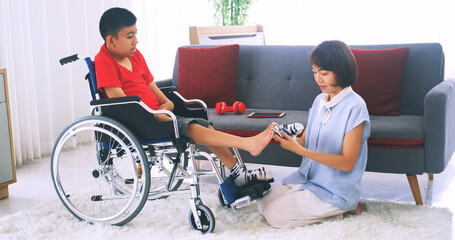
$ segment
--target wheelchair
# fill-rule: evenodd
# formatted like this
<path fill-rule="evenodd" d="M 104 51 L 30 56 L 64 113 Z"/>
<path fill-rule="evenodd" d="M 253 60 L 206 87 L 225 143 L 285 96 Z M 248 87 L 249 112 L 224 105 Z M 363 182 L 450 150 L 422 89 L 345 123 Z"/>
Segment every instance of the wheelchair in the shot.
<path fill-rule="evenodd" d="M 205 234 L 213 232 L 215 225 L 215 218 L 210 208 L 204 205 L 200 197 L 200 177 L 215 176 L 221 185 L 217 195 L 221 205 L 235 210 L 250 204 L 262 196 L 270 187 L 269 182 L 261 181 L 240 189 L 236 188 L 231 177 L 226 178 L 225 167 L 215 155 L 197 150 L 189 140 L 179 136 L 176 116 L 208 118 L 206 103 L 200 100 L 186 100 L 172 87 L 160 88 L 163 92 L 174 104 L 174 111 L 160 110 L 153 110 L 143 103 L 138 96 L 104 99 L 100 98 L 101 94 L 97 89 L 94 65 L 88 56 L 85 60 L 89 71 L 85 78 L 88 81 L 92 99 L 90 103 L 92 108 L 91 115 L 78 119 L 65 128 L 55 142 L 51 157 L 51 173 L 54 187 L 61 201 L 68 211 L 78 219 L 92 223 L 102 223 L 120 226 L 130 222 L 141 210 L 147 201 L 164 198 L 178 194 L 190 194 L 190 210 L 188 216 L 190 227 Z M 152 115 L 165 113 L 172 118 L 172 122 L 159 122 Z M 208 160 L 212 170 L 202 170 L 198 165 L 198 160 Z M 76 54 L 59 60 L 62 65 L 79 59 Z M 232 149 L 235 157 L 242 165 L 243 162 L 237 149 Z"/>

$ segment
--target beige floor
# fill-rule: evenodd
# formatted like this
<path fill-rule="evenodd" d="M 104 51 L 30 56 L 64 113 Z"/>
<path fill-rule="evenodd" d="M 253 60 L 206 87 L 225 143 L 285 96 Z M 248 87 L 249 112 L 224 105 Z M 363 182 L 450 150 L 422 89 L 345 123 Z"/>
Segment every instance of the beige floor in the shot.
<path fill-rule="evenodd" d="M 15 212 L 30 208 L 40 203 L 56 199 L 58 199 L 51 180 L 49 158 L 44 158 L 29 162 L 26 164 L 17 168 L 17 183 L 10 185 L 9 189 L 10 197 L 0 200 L 0 217 L 15 213 Z M 371 199 L 407 203 L 413 203 L 413 199 L 405 174 L 384 174 L 367 172 L 363 178 L 361 199 Z M 433 181 L 429 181 L 427 175 L 418 176 L 418 178 L 423 199 L 425 205 L 429 206 L 449 208 L 453 212 L 455 212 L 455 154 L 444 172 L 440 174 L 436 174 Z M 295 168 L 268 166 L 272 169 L 276 182 L 280 182 L 282 178 L 293 172 Z M 250 164 L 248 167 L 252 168 L 256 166 Z"/>

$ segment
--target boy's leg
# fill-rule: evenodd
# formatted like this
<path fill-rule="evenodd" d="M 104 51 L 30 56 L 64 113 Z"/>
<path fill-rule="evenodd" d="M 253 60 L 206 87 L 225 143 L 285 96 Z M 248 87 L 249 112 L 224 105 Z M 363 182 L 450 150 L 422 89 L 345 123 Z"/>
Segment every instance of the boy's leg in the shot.
<path fill-rule="evenodd" d="M 212 151 L 220 160 L 230 171 L 230 173 L 234 180 L 235 185 L 238 187 L 242 187 L 253 181 L 258 180 L 264 180 L 264 181 L 272 179 L 272 175 L 271 171 L 263 167 L 257 169 L 251 170 L 246 169 L 246 167 L 240 165 L 232 154 L 227 147 L 208 147 L 210 151 Z"/>
<path fill-rule="evenodd" d="M 272 174 L 270 170 L 264 167 L 256 168 L 258 169 L 249 170 L 244 166 L 240 165 L 240 163 L 236 163 L 230 171 L 230 175 L 233 177 L 235 185 L 239 187 L 242 187 L 251 183 L 257 182 L 260 181 L 267 181 L 273 179 Z"/>
<path fill-rule="evenodd" d="M 208 149 L 215 154 L 226 167 L 230 170 L 237 162 L 237 161 L 227 147 L 213 147 L 207 146 Z"/>
<path fill-rule="evenodd" d="M 273 128 L 276 124 L 276 123 L 269 125 L 266 130 L 252 137 L 240 137 L 233 135 L 214 130 L 211 126 L 207 128 L 195 123 L 188 124 L 188 134 L 192 141 L 197 144 L 204 145 L 208 147 L 230 147 L 235 148 L 242 149 L 247 151 L 254 156 L 259 155 L 262 151 L 268 144 L 272 138 L 273 134 Z"/>
<path fill-rule="evenodd" d="M 268 180 L 272 179 L 272 175 L 271 171 L 262 167 L 258 169 L 251 170 L 247 170 L 246 167 L 240 165 L 229 150 L 228 147 L 238 148 L 249 151 L 252 155 L 258 155 L 267 145 L 270 141 L 273 134 L 273 127 L 278 124 L 274 123 L 268 126 L 268 128 L 258 135 L 248 138 L 235 136 L 214 130 L 213 126 L 205 121 L 199 122 L 199 120 L 194 121 L 193 119 L 179 118 L 179 128 L 182 134 L 190 138 L 194 143 L 207 146 L 223 163 L 227 168 L 231 170 L 231 176 L 233 177 L 235 185 L 239 187 L 246 185 L 250 182 L 257 180 Z"/>

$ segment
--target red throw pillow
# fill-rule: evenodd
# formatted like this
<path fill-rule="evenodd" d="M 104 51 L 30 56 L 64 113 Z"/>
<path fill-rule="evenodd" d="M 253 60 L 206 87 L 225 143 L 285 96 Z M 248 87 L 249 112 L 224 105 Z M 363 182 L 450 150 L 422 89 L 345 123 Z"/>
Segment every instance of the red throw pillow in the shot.
<path fill-rule="evenodd" d="M 358 79 L 352 86 L 353 90 L 359 94 L 366 102 L 368 110 L 371 115 L 381 115 L 396 116 L 400 114 L 400 103 L 402 86 L 407 59 L 409 52 L 409 48 L 405 47 L 399 47 L 401 48 L 389 49 L 351 49 L 356 60 L 358 72 Z"/>
<path fill-rule="evenodd" d="M 226 104 L 231 105 L 237 100 L 237 91 L 236 93 L 239 48 L 238 44 L 203 48 L 191 47 L 180 47 L 178 50 L 178 90 L 181 95 L 188 99 L 200 99 L 204 101 L 208 107 L 214 107 L 217 102 L 226 102 Z"/>

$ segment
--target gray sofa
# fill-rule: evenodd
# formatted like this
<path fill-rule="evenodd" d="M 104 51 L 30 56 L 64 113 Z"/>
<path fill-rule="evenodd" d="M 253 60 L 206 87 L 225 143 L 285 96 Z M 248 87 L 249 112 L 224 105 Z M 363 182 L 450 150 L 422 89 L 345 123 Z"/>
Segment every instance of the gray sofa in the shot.
<path fill-rule="evenodd" d="M 405 46 L 410 49 L 407 61 L 401 97 L 400 116 L 371 116 L 371 139 L 382 139 L 395 140 L 393 145 L 369 143 L 367 171 L 406 174 L 408 178 L 416 204 L 423 204 L 416 176 L 425 173 L 439 173 L 444 170 L 455 149 L 455 125 L 453 121 L 455 117 L 455 80 L 444 80 L 444 55 L 441 45 L 436 43 L 420 43 L 418 44 L 369 45 L 350 46 L 359 49 L 385 49 Z M 214 109 L 209 109 L 209 117 L 216 129 L 243 136 L 255 135 L 273 121 L 280 123 L 300 122 L 307 125 L 308 111 L 320 90 L 314 80 L 308 56 L 314 46 L 246 46 L 240 45 L 237 80 L 237 98 L 246 104 L 247 108 L 246 112 L 240 115 L 229 114 L 217 115 Z M 282 149 L 278 144 L 271 143 L 257 158 L 241 151 L 244 162 L 299 167 L 302 157 Z M 254 119 L 245 117 L 253 111 L 281 111 L 287 114 L 282 118 L 274 118 Z M 157 81 L 159 86 L 173 85 L 178 87 L 178 58 L 177 56 L 172 79 Z M 421 139 L 423 143 L 399 146 L 402 139 Z"/>

